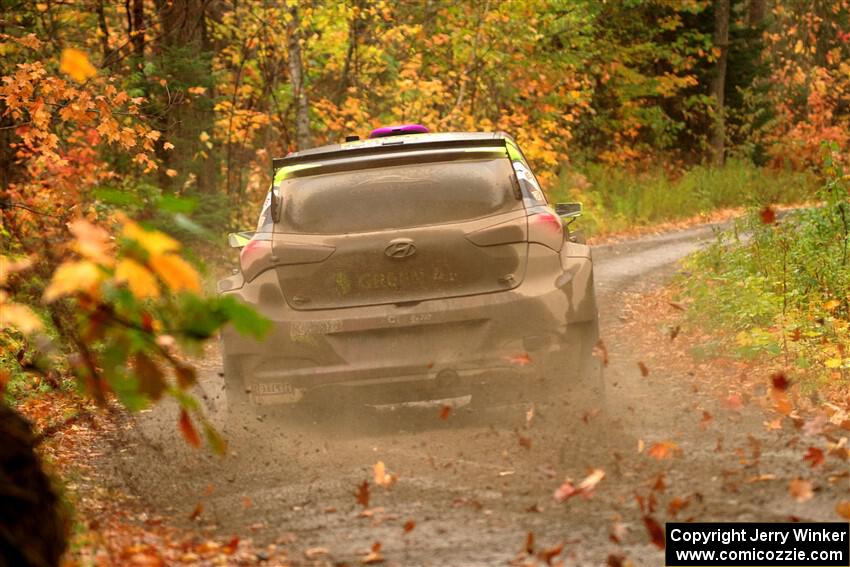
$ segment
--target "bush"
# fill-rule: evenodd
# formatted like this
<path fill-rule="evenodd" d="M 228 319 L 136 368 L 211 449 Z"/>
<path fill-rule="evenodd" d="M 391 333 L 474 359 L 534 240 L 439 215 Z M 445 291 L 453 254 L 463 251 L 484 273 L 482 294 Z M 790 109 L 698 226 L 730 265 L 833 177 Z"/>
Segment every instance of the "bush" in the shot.
<path fill-rule="evenodd" d="M 850 180 L 829 154 L 825 161 L 824 174 L 825 180 L 818 194 L 822 204 L 817 207 L 794 211 L 774 223 L 771 209 L 754 209 L 729 232 L 721 233 L 713 245 L 690 258 L 686 265 L 688 277 L 682 279 L 683 290 L 693 301 L 693 319 L 716 328 L 735 331 L 736 350 L 742 354 L 770 353 L 783 354 L 789 364 L 810 369 L 809 375 L 822 380 L 837 381 L 846 386 L 850 380 L 850 210 Z"/>

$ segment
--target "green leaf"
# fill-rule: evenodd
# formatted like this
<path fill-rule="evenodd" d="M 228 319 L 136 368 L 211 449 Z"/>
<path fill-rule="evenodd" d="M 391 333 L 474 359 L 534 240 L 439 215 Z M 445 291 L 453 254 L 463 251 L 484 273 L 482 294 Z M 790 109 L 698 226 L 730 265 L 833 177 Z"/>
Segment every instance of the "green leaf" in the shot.
<path fill-rule="evenodd" d="M 271 328 L 271 322 L 257 313 L 254 309 L 242 303 L 231 296 L 225 296 L 219 300 L 221 309 L 226 315 L 228 319 L 239 333 L 253 336 L 258 339 L 263 338 Z"/>

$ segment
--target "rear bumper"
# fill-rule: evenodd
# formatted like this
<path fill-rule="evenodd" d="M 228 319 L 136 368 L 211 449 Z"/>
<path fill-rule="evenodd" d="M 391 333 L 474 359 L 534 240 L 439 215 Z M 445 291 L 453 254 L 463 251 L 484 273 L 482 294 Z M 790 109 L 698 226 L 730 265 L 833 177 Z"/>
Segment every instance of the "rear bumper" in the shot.
<path fill-rule="evenodd" d="M 567 361 L 578 358 L 578 344 L 573 332 L 596 318 L 591 261 L 588 256 L 559 255 L 544 247 L 532 245 L 530 253 L 540 255 L 547 262 L 530 262 L 528 266 L 544 266 L 551 261 L 544 273 L 527 273 L 521 285 L 512 290 L 472 296 L 423 301 L 415 304 L 368 306 L 316 311 L 296 311 L 288 308 L 280 292 L 277 277 L 271 270 L 231 293 L 254 306 L 273 323 L 271 333 L 261 342 L 239 335 L 231 327 L 222 331 L 223 354 L 237 363 L 244 383 L 227 386 L 246 389 L 255 403 L 286 403 L 342 388 L 376 401 L 393 402 L 463 395 L 486 382 L 526 383 L 541 378 L 556 360 Z"/>

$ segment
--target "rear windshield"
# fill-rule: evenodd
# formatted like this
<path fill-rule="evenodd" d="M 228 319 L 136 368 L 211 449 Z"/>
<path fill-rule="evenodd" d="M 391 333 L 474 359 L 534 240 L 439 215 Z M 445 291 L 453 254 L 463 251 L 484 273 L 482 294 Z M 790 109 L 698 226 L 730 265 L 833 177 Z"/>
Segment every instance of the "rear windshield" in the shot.
<path fill-rule="evenodd" d="M 514 194 L 511 162 L 505 157 L 489 157 L 482 159 L 418 163 L 334 172 L 286 180 L 279 189 L 284 200 L 281 221 L 283 232 L 317 234 L 333 234 L 374 231 L 456 222 L 493 215 L 523 207 Z"/>

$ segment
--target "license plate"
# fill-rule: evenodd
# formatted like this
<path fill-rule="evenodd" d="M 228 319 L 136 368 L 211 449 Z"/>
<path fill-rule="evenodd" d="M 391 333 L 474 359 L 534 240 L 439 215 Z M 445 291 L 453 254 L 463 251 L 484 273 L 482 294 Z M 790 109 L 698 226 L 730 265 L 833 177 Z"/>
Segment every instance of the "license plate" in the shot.
<path fill-rule="evenodd" d="M 262 404 L 289 403 L 294 403 L 299 401 L 303 398 L 304 394 L 302 389 L 295 388 L 292 384 L 279 382 L 264 382 L 252 385 L 251 390 L 255 403 Z"/>

